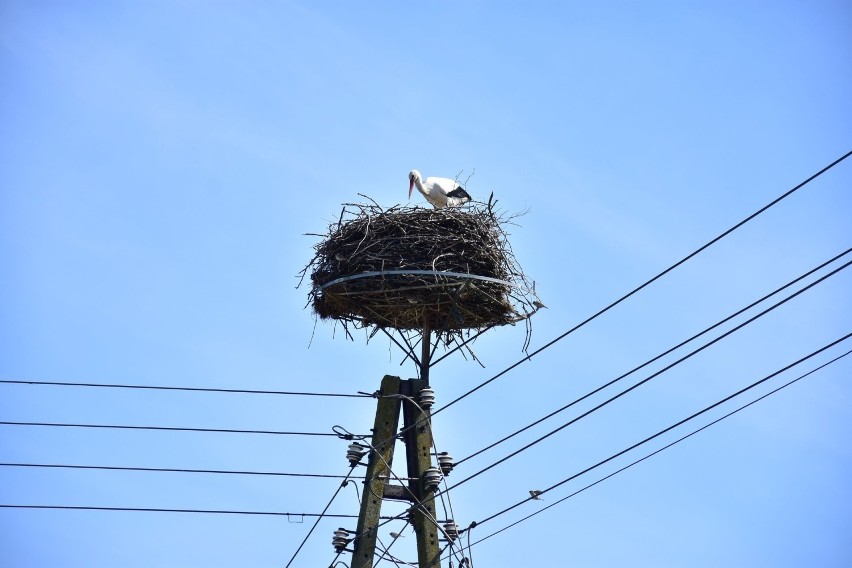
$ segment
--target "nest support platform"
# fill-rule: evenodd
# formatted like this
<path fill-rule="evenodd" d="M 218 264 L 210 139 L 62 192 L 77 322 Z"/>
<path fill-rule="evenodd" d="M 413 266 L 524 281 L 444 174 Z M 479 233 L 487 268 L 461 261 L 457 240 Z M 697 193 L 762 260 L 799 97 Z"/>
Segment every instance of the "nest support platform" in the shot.
<path fill-rule="evenodd" d="M 516 311 L 510 300 L 513 286 L 510 282 L 477 275 L 427 270 L 393 270 L 378 272 L 370 272 L 338 279 L 323 287 L 320 298 L 314 303 L 314 309 L 321 318 L 356 319 L 362 324 L 399 329 L 417 329 L 425 327 L 436 330 L 461 330 L 513 323 L 526 318 Z"/>

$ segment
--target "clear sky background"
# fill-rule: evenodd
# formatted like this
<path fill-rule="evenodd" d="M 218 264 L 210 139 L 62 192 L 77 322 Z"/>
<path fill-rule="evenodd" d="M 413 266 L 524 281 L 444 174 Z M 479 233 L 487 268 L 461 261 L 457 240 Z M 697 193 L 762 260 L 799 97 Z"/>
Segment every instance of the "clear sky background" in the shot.
<path fill-rule="evenodd" d="M 222 1 L 66 2 L 2 0 L 0 12 L 0 379 L 348 393 L 376 390 L 383 374 L 415 375 L 387 339 L 347 341 L 331 324 L 315 323 L 296 275 L 312 257 L 315 238 L 359 192 L 386 206 L 407 202 L 407 172 L 465 178 L 475 199 L 494 194 L 506 212 L 529 211 L 510 232 L 516 256 L 548 308 L 534 316 L 532 350 L 549 342 L 852 149 L 852 7 L 844 1 L 648 2 L 226 2 Z M 852 566 L 851 356 L 471 549 L 477 566 Z M 852 158 L 839 165 L 627 301 L 435 417 L 435 442 L 459 460 L 638 365 L 852 246 Z M 594 464 L 852 331 L 849 268 L 594 414 L 448 493 L 457 523 L 464 528 Z M 292 517 L 11 509 L 0 509 L 0 565 L 12 567 L 286 566 L 314 520 Z M 372 425 L 376 400 L 23 385 L 0 384 L 0 421 L 327 432 L 335 425 L 364 434 Z M 332 438 L 0 425 L 0 462 L 346 474 L 346 442 Z M 340 484 L 340 479 L 0 467 L 0 504 L 232 510 L 320 513 Z M 472 542 L 536 511 L 852 348 L 852 339 L 665 436 L 472 530 Z M 485 368 L 455 355 L 431 370 L 439 408 L 522 358 L 523 326 L 491 330 L 473 345 Z M 618 391 L 615 387 L 460 465 L 447 480 L 457 483 Z M 323 519 L 292 566 L 329 566 L 333 529 L 355 526 L 355 519 Z M 332 502 L 329 513 L 358 514 L 357 495 L 350 485 Z M 392 552 L 413 561 L 414 534 L 408 528 Z M 674 354 L 618 384 L 626 387 L 678 358 Z"/>

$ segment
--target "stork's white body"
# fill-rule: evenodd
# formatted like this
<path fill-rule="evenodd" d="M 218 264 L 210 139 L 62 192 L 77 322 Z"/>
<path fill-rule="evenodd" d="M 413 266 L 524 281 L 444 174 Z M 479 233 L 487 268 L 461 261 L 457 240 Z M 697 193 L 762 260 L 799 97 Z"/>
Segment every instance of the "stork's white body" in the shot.
<path fill-rule="evenodd" d="M 419 171 L 413 169 L 409 175 L 410 184 L 409 193 L 409 198 L 415 185 L 418 190 L 426 199 L 430 203 L 436 208 L 451 207 L 457 207 L 471 201 L 471 196 L 461 187 L 459 183 L 449 178 L 435 177 L 429 177 L 423 180 Z"/>

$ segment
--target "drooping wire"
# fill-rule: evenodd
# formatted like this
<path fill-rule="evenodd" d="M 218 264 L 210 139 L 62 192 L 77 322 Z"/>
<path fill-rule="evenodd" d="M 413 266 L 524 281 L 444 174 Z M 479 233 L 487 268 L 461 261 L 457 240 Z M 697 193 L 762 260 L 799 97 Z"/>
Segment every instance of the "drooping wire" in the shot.
<path fill-rule="evenodd" d="M 542 490 L 538 494 L 545 494 L 631 451 L 690 421 L 756 387 L 784 372 L 835 346 L 852 337 L 852 332 L 843 336 L 749 385 L 700 410 L 668 427 L 663 429 L 593 465 Z M 533 497 L 529 497 L 485 518 L 476 524 L 480 525 L 494 519 L 530 501 Z"/>
<path fill-rule="evenodd" d="M 501 377 L 551 346 L 565 338 L 656 281 L 694 257 L 778 203 L 840 163 L 852 154 L 852 150 L 842 156 L 736 224 L 658 274 L 581 322 L 524 357 L 500 372 L 431 413 L 435 415 L 450 407 Z"/>
<path fill-rule="evenodd" d="M 852 248 L 846 250 L 762 297 L 705 329 L 617 377 L 556 410 L 533 422 L 496 441 L 466 457 L 456 462 L 456 466 L 497 446 L 562 412 L 642 369 L 688 344 L 763 302 L 851 252 Z"/>
<path fill-rule="evenodd" d="M 462 480 L 451 487 L 453 489 L 473 479 L 512 458 L 580 420 L 586 417 L 658 376 L 749 324 L 849 266 L 852 262 L 850 261 L 766 309 L 754 316 L 694 350 L 670 364 L 592 408 L 533 441 Z"/>
<path fill-rule="evenodd" d="M 343 482 L 343 486 L 347 486 L 351 484 L 355 490 L 358 503 L 359 503 L 360 506 L 361 500 L 361 496 L 357 486 L 357 483 L 352 480 L 346 480 Z"/>
<path fill-rule="evenodd" d="M 125 384 L 86 383 L 72 382 L 41 381 L 25 380 L 0 380 L 0 384 L 38 385 L 45 386 L 59 386 L 127 389 L 159 390 L 170 391 L 202 392 L 277 395 L 300 396 L 329 397 L 372 398 L 372 395 L 360 393 L 356 394 L 328 393 L 284 391 L 236 389 L 188 387 L 141 385 Z"/>
<path fill-rule="evenodd" d="M 852 351 L 852 349 L 803 374 L 726 414 L 658 449 L 605 476 L 562 498 L 500 529 L 474 542 L 475 545 L 517 525 L 567 500 L 640 463 L 687 439 L 774 394 L 805 378 L 849 355 Z"/>
<path fill-rule="evenodd" d="M 206 428 L 171 427 L 151 426 L 116 425 L 94 424 L 49 423 L 35 422 L 24 422 L 0 421 L 0 425 L 15 426 L 67 427 L 80 428 L 105 429 L 144 430 L 151 431 L 175 431 L 190 432 L 223 433 L 254 434 L 305 436 L 337 436 L 337 434 L 324 432 L 273 431 L 261 430 L 220 429 Z"/>

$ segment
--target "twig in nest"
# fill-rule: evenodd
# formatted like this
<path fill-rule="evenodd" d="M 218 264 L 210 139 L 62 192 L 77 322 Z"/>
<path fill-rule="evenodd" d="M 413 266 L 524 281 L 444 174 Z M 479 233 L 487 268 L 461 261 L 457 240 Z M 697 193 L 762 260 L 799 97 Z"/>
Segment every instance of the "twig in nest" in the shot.
<path fill-rule="evenodd" d="M 455 342 L 469 350 L 468 340 L 479 331 L 498 325 L 513 324 L 527 319 L 537 311 L 538 297 L 514 257 L 504 226 L 517 217 L 496 212 L 492 194 L 487 204 L 473 203 L 464 208 L 430 209 L 402 206 L 383 209 L 372 199 L 363 204 L 346 203 L 338 220 L 330 224 L 323 240 L 314 246 L 316 255 L 300 273 L 303 279 L 310 272 L 311 288 L 307 296 L 317 318 L 338 321 L 350 339 L 349 328 L 374 328 L 369 337 L 378 329 L 396 331 L 409 346 L 408 335 L 419 333 L 425 321 L 447 347 Z M 524 345 L 529 343 L 529 327 Z"/>

